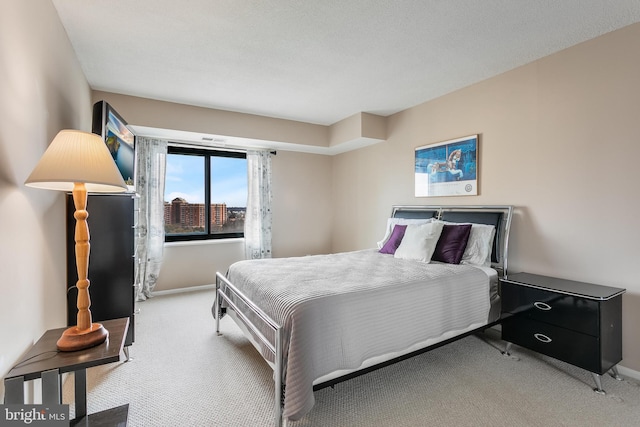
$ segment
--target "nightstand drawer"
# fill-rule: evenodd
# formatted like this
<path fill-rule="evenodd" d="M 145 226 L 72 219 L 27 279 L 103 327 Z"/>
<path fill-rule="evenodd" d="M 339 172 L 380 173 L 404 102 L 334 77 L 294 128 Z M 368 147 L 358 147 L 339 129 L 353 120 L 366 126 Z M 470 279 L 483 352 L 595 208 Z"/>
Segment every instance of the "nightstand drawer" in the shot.
<path fill-rule="evenodd" d="M 502 329 L 502 339 L 532 350 L 555 358 L 596 373 L 603 373 L 603 368 L 600 363 L 600 344 L 597 337 L 576 332 L 542 322 L 537 321 L 520 316 L 512 316 L 503 320 Z"/>
<path fill-rule="evenodd" d="M 582 333 L 591 335 L 595 337 L 599 335 L 598 313 L 599 307 L 598 301 L 570 295 L 502 282 L 501 295 L 503 312 L 517 314 L 522 316 Z"/>

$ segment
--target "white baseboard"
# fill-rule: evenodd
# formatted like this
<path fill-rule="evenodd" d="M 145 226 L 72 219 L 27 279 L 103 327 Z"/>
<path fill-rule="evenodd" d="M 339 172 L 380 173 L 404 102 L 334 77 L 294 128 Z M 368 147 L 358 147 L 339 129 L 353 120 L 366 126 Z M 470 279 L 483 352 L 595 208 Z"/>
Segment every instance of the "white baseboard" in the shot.
<path fill-rule="evenodd" d="M 618 365 L 618 370 L 619 374 L 632 378 L 636 380 L 640 380 L 640 372 Z"/>
<path fill-rule="evenodd" d="M 181 288 L 171 289 L 165 290 L 155 291 L 151 294 L 154 296 L 168 295 L 172 294 L 188 292 L 197 291 L 207 290 L 211 290 L 215 289 L 215 284 L 211 284 L 207 285 L 203 285 Z"/>

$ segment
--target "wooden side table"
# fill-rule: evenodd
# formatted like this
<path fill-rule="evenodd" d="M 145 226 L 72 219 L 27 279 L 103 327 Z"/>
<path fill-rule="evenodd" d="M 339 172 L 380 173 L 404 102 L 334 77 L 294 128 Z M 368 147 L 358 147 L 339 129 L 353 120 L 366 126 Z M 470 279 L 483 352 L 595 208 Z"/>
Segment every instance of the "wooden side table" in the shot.
<path fill-rule="evenodd" d="M 65 328 L 49 330 L 31 347 L 20 363 L 10 370 L 4 380 L 5 390 L 5 404 L 24 404 L 24 382 L 42 377 L 42 404 L 62 404 L 62 392 L 61 375 L 68 372 L 74 372 L 75 388 L 75 419 L 71 421 L 71 426 L 80 425 L 92 425 L 125 427 L 127 423 L 128 411 L 128 404 L 87 416 L 86 385 L 86 369 L 92 367 L 120 361 L 123 357 L 123 346 L 129 323 L 129 318 L 123 318 L 100 322 L 109 332 L 109 337 L 103 344 L 87 349 L 70 352 L 61 352 L 57 350 L 56 343 Z"/>

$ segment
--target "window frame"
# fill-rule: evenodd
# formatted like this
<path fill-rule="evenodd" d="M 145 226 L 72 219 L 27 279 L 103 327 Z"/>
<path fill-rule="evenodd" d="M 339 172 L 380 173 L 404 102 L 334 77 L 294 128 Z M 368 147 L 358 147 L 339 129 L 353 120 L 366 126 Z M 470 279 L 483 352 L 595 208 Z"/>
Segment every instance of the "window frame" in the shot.
<path fill-rule="evenodd" d="M 180 233 L 172 234 L 165 234 L 165 242 L 180 242 L 227 239 L 244 238 L 244 232 L 220 233 L 211 233 L 211 227 L 210 223 L 211 217 L 211 157 L 218 157 L 241 158 L 246 159 L 247 157 L 246 152 L 204 148 L 187 147 L 169 144 L 167 150 L 167 154 L 187 155 L 204 157 L 204 185 L 205 225 L 205 232 L 201 234 Z"/>

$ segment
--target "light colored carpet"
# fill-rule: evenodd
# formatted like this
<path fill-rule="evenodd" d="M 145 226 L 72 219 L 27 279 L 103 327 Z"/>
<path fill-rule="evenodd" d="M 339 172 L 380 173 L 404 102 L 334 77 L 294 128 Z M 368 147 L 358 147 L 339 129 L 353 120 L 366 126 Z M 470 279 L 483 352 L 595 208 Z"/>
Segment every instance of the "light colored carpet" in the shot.
<path fill-rule="evenodd" d="M 316 405 L 303 420 L 288 423 L 289 427 L 454 426 L 640 426 L 640 385 L 634 380 L 617 381 L 608 376 L 603 376 L 603 387 L 607 392 L 606 396 L 595 394 L 591 373 L 514 346 L 514 353 L 520 360 L 502 356 L 499 351 L 504 347 L 497 331 L 491 330 L 480 336 L 471 336 L 424 354 L 315 393 Z M 136 319 L 136 340 L 131 349 L 132 361 L 88 369 L 88 409 L 90 413 L 129 403 L 129 426 L 211 426 L 268 427 L 274 424 L 272 372 L 230 318 L 226 317 L 221 322 L 222 337 L 216 336 L 210 310 L 213 297 L 213 289 L 159 296 L 138 304 L 140 312 Z M 72 382 L 70 377 L 64 384 L 65 402 L 72 402 Z"/>

